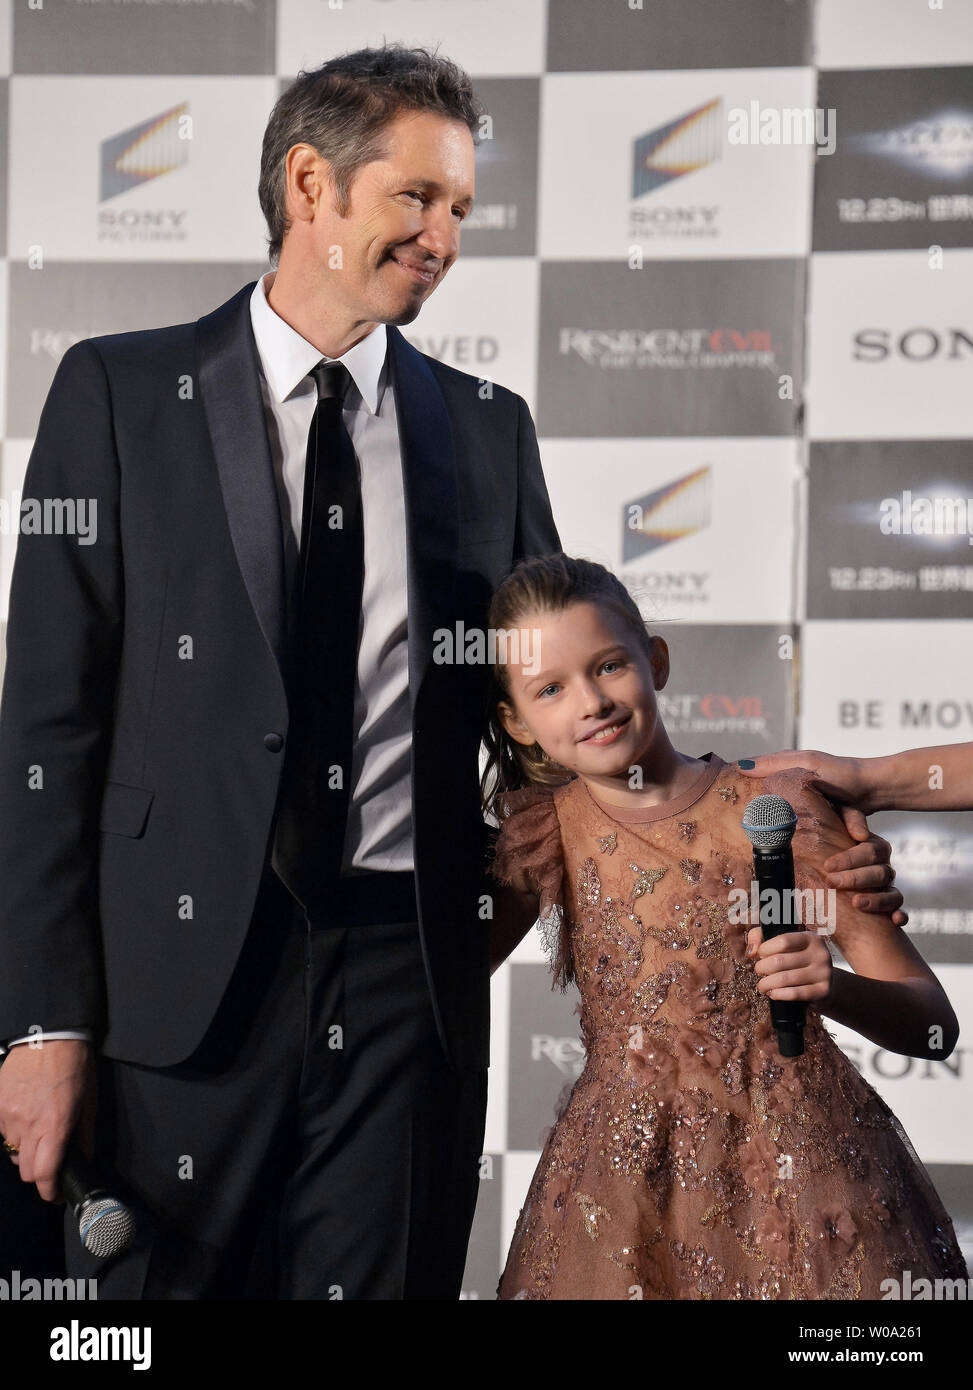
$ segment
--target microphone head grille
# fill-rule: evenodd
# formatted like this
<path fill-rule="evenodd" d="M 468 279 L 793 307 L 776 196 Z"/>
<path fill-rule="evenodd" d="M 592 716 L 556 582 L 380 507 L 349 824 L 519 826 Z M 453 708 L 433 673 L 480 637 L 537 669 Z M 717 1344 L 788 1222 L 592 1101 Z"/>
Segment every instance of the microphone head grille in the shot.
<path fill-rule="evenodd" d="M 127 1207 L 111 1197 L 99 1197 L 85 1203 L 79 1217 L 79 1233 L 82 1244 L 96 1257 L 103 1258 L 120 1254 L 129 1244 L 134 1234 L 135 1226 L 133 1214 Z"/>
<path fill-rule="evenodd" d="M 797 825 L 797 816 L 789 802 L 779 795 L 765 794 L 752 799 L 746 806 L 742 823 L 743 828 L 754 847 L 772 850 L 781 849 L 791 841 Z"/>

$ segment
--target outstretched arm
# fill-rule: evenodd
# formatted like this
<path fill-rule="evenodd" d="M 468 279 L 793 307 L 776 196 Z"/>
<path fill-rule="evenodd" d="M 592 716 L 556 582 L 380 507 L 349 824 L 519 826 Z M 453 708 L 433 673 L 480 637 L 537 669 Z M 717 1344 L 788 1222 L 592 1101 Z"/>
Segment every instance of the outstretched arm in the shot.
<path fill-rule="evenodd" d="M 865 814 L 888 809 L 949 810 L 973 809 L 973 742 L 906 750 L 898 754 L 872 758 L 839 757 L 815 750 L 781 752 L 741 761 L 739 766 L 747 775 L 757 778 L 788 768 L 801 767 L 815 772 L 817 788 L 834 801 L 855 806 Z"/>

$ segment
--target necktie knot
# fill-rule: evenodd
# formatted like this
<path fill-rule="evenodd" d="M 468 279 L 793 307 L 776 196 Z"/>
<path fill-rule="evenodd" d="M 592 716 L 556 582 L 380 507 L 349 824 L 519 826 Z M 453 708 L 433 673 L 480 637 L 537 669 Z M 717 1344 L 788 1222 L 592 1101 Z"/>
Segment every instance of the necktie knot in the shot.
<path fill-rule="evenodd" d="M 319 401 L 334 398 L 343 401 L 352 379 L 350 373 L 344 364 L 334 361 L 327 362 L 321 361 L 312 370 L 310 374 L 315 380 Z"/>

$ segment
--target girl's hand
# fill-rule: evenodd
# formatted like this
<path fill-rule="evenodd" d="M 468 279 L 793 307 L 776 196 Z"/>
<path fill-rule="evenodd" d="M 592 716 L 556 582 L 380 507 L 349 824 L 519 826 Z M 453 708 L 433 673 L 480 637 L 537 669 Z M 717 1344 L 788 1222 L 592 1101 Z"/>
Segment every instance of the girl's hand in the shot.
<path fill-rule="evenodd" d="M 812 931 L 803 930 L 786 933 L 764 940 L 761 926 L 754 926 L 748 933 L 747 956 L 753 959 L 755 971 L 759 978 L 757 990 L 773 999 L 814 1001 L 826 999 L 830 991 L 832 979 L 832 960 L 830 951 L 823 937 Z"/>

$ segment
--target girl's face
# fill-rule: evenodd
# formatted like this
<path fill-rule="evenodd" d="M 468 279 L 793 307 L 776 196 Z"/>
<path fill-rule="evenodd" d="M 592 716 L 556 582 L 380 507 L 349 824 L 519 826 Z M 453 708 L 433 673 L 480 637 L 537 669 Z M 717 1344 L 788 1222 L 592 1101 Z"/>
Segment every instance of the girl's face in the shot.
<path fill-rule="evenodd" d="M 536 634 L 533 646 L 520 645 L 534 656 L 530 664 L 510 662 L 507 666 L 511 700 L 498 702 L 498 714 L 509 736 L 526 746 L 538 742 L 554 763 L 591 779 L 627 777 L 632 766 L 652 757 L 654 746 L 668 746 L 668 738 L 658 715 L 655 692 L 665 686 L 669 672 L 668 649 L 663 639 L 654 637 L 652 661 L 611 607 L 588 601 L 576 601 L 559 613 L 541 612 L 527 616 L 519 626 Z"/>

